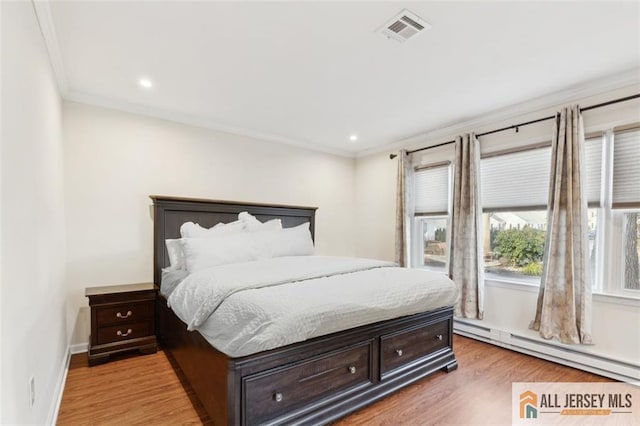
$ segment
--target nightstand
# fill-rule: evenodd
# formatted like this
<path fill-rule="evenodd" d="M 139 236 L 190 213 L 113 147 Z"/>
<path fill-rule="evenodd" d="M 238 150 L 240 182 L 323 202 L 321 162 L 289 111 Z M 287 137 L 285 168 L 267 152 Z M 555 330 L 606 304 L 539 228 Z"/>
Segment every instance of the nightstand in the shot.
<path fill-rule="evenodd" d="M 157 342 L 155 332 L 155 304 L 157 292 L 157 287 L 152 283 L 134 284 L 86 288 L 85 296 L 89 298 L 89 302 L 91 313 L 91 332 L 88 355 L 90 366 L 107 361 L 111 355 L 125 351 L 136 350 L 146 354 L 157 352 Z"/>

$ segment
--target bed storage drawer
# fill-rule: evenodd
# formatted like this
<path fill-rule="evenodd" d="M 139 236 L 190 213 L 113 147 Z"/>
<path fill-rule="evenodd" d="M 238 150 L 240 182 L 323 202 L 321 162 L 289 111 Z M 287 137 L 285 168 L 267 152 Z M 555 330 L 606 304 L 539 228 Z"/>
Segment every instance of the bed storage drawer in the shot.
<path fill-rule="evenodd" d="M 322 355 L 305 362 L 277 368 L 243 378 L 243 423 L 249 425 L 259 424 L 268 421 L 328 395 L 334 395 L 341 390 L 372 381 L 371 366 L 371 341 L 359 345 Z"/>
<path fill-rule="evenodd" d="M 426 356 L 433 352 L 445 347 L 450 346 L 449 337 L 449 320 L 444 320 L 433 323 L 406 329 L 390 334 L 381 336 L 381 375 L 383 376 L 387 373 L 411 362 Z"/>

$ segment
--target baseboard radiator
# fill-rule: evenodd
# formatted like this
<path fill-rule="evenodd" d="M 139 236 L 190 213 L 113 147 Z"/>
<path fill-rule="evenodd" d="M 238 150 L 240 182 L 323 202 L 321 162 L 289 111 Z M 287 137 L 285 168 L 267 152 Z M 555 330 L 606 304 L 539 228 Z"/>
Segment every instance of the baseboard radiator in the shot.
<path fill-rule="evenodd" d="M 511 332 L 486 327 L 479 324 L 456 319 L 454 323 L 454 333 L 519 352 L 607 377 L 637 385 L 640 385 L 640 366 L 575 349 L 563 344 L 551 342 L 515 334 Z"/>

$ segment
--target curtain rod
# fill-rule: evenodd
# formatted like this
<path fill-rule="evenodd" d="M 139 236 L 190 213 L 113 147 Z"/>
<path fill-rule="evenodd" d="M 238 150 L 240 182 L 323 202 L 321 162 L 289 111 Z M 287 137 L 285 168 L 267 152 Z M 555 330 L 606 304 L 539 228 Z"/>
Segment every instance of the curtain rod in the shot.
<path fill-rule="evenodd" d="M 498 129 L 485 132 L 475 135 L 479 137 L 500 132 L 507 130 L 514 129 L 518 132 L 520 127 L 552 119 L 556 117 L 556 114 L 551 116 L 545 117 L 538 119 L 512 125 Z M 640 98 L 640 94 L 636 94 L 621 98 L 620 98 L 594 105 L 579 109 L 582 112 L 618 103 L 638 98 Z M 407 152 L 407 154 L 412 154 L 416 152 L 427 150 L 451 144 L 455 143 L 455 140 L 452 140 L 438 144 L 413 150 Z M 393 159 L 398 155 L 396 154 L 390 154 L 388 158 Z"/>

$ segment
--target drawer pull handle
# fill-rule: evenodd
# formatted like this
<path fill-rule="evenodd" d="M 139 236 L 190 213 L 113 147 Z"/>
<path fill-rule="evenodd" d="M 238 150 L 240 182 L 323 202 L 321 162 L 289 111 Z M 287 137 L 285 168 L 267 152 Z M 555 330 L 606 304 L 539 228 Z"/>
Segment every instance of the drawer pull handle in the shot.
<path fill-rule="evenodd" d="M 124 315 L 120 312 L 117 312 L 116 317 L 119 318 L 124 319 L 130 317 L 132 315 L 132 311 L 127 311 L 126 315 Z"/>
<path fill-rule="evenodd" d="M 355 374 L 357 370 L 355 366 L 349 366 L 348 369 L 349 373 L 354 374 Z"/>
<path fill-rule="evenodd" d="M 436 334 L 436 340 L 441 341 L 443 340 L 443 336 L 442 334 L 438 334 L 437 336 Z"/>
<path fill-rule="evenodd" d="M 126 333 L 124 333 L 120 330 L 118 330 L 116 334 L 119 336 L 124 337 L 125 337 L 131 334 L 132 333 L 132 329 L 128 329 Z"/>
<path fill-rule="evenodd" d="M 281 402 L 283 399 L 283 394 L 279 392 L 277 392 L 273 394 L 273 399 L 277 402 Z"/>
<path fill-rule="evenodd" d="M 398 357 L 399 355 L 399 357 L 403 356 L 403 350 L 401 349 L 396 349 L 396 351 L 395 351 Z"/>

